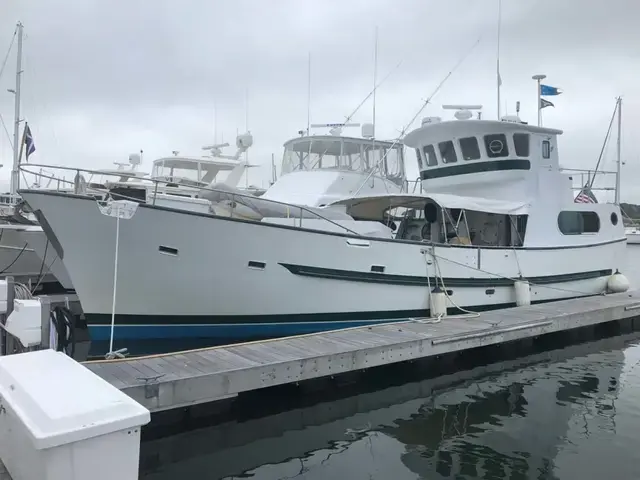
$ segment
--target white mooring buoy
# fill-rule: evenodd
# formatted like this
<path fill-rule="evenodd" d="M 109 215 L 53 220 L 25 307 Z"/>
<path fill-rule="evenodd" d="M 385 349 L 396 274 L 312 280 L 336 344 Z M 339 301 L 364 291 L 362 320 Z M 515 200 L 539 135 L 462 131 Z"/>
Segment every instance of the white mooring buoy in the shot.
<path fill-rule="evenodd" d="M 611 293 L 621 293 L 627 291 L 630 287 L 629 281 L 625 275 L 621 274 L 617 269 L 614 274 L 609 277 L 607 283 L 607 291 Z"/>
<path fill-rule="evenodd" d="M 514 282 L 515 293 L 516 297 L 516 306 L 527 306 L 531 304 L 531 298 L 530 285 L 528 281 L 521 279 Z"/>
<path fill-rule="evenodd" d="M 446 296 L 444 291 L 437 285 L 433 289 L 431 293 L 431 303 L 432 301 L 431 310 L 431 317 L 441 317 L 446 316 L 447 311 L 446 304 Z"/>

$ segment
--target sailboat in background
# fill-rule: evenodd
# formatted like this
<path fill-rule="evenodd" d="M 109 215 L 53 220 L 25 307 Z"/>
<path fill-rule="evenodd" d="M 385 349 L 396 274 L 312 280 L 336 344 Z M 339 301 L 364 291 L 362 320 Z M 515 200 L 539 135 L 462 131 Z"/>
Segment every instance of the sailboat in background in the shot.
<path fill-rule="evenodd" d="M 30 245 L 16 234 L 19 230 L 34 227 L 26 225 L 32 222 L 19 216 L 16 207 L 21 204 L 22 200 L 17 194 L 20 182 L 20 172 L 19 167 L 23 154 L 26 161 L 36 150 L 34 139 L 29 125 L 25 122 L 21 135 L 20 128 L 21 87 L 22 67 L 23 24 L 18 21 L 11 43 L 10 50 L 17 39 L 17 56 L 15 88 L 8 90 L 15 95 L 15 110 L 13 140 L 13 163 L 11 173 L 10 194 L 0 195 L 0 245 L 0 276 L 13 276 L 15 280 L 24 283 L 33 283 L 41 290 L 51 291 L 51 286 L 55 291 L 61 283 L 70 284 L 70 279 L 61 261 L 57 261 L 57 253 L 52 249 L 47 249 L 43 258 L 39 257 Z M 46 245 L 47 241 L 44 234 L 40 233 L 41 239 Z M 33 185 L 38 185 L 40 181 L 36 180 Z"/>

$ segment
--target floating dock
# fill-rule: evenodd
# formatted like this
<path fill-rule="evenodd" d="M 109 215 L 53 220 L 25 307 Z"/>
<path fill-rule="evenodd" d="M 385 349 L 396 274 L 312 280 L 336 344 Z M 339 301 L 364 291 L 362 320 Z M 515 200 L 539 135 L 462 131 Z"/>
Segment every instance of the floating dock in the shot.
<path fill-rule="evenodd" d="M 153 412 L 168 410 L 216 401 L 259 389 L 358 371 L 395 363 L 464 352 L 480 347 L 530 339 L 543 335 L 640 317 L 640 290 L 494 311 L 473 315 L 449 316 L 440 320 L 420 319 L 292 337 L 130 359 L 87 362 L 85 366 Z"/>

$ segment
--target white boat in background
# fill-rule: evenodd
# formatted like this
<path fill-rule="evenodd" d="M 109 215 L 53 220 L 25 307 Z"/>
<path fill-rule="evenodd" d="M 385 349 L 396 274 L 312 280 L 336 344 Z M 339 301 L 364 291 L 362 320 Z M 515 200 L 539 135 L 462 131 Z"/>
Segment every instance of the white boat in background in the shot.
<path fill-rule="evenodd" d="M 528 125 L 513 117 L 501 121 L 465 120 L 442 121 L 434 116 L 404 138 L 405 145 L 416 149 L 425 195 L 377 192 L 354 198 L 342 198 L 323 208 L 274 203 L 267 193 L 259 198 L 234 192 L 231 201 L 219 189 L 212 193 L 208 212 L 141 203 L 132 218 L 121 222 L 115 331 L 116 344 L 133 339 L 219 338 L 287 335 L 430 315 L 435 287 L 445 291 L 447 307 L 479 310 L 516 304 L 516 287 L 535 303 L 604 293 L 613 273 L 625 266 L 625 234 L 618 205 L 574 203 L 571 178 L 560 171 L 557 143 L 558 130 Z M 64 262 L 74 284 L 95 340 L 108 338 L 111 324 L 113 277 L 104 273 L 113 271 L 115 221 L 101 212 L 93 196 L 22 189 L 23 199 L 42 217 L 48 239 L 64 251 Z M 349 165 L 351 151 L 335 152 L 336 165 Z M 292 157 L 305 159 L 305 153 L 291 148 Z M 363 189 L 348 187 L 359 195 Z M 390 222 L 399 224 L 395 234 Z M 385 164 L 384 155 L 375 167 Z"/>
<path fill-rule="evenodd" d="M 625 230 L 625 234 L 627 239 L 627 243 L 630 244 L 640 244 L 640 228 L 636 226 L 631 226 L 633 227 L 626 227 Z"/>

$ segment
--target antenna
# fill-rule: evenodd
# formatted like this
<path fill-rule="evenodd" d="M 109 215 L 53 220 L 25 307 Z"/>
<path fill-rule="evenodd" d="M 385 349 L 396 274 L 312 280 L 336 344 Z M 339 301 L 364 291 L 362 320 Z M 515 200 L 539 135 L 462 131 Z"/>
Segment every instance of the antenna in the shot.
<path fill-rule="evenodd" d="M 249 90 L 247 86 L 245 93 L 245 131 L 249 134 Z M 245 186 L 248 190 L 249 184 L 249 168 L 245 168 Z M 245 159 L 246 165 L 249 165 L 248 148 L 245 152 Z"/>
<path fill-rule="evenodd" d="M 311 53 L 309 50 L 308 57 L 308 74 L 307 97 L 307 128 L 306 132 L 309 136 L 310 128 L 310 112 L 311 102 L 310 104 L 311 98 Z"/>
<path fill-rule="evenodd" d="M 481 42 L 481 36 L 474 44 L 459 60 L 441 81 L 427 99 L 423 100 L 423 103 L 420 108 L 408 123 L 403 128 L 398 139 L 395 140 L 382 157 L 371 170 L 359 187 L 349 198 L 354 198 L 357 196 L 376 169 L 387 157 L 388 153 L 400 142 L 401 142 L 406 132 L 419 116 L 450 77 L 460 66 L 477 45 Z"/>
<path fill-rule="evenodd" d="M 617 129 L 616 160 L 616 181 L 614 201 L 616 205 L 620 205 L 620 191 L 621 169 L 621 147 L 622 125 L 622 97 L 620 96 L 617 100 Z"/>
<path fill-rule="evenodd" d="M 375 138 L 376 114 L 376 97 L 377 73 L 378 51 L 378 26 L 375 27 L 374 44 L 374 62 L 373 85 L 373 98 L 372 119 L 373 127 L 372 138 Z"/>
<path fill-rule="evenodd" d="M 496 65 L 497 96 L 497 119 L 500 120 L 501 116 L 501 88 L 502 82 L 500 72 L 500 48 L 501 26 L 501 20 L 502 0 L 498 0 L 498 17 L 497 40 Z"/>
<path fill-rule="evenodd" d="M 214 144 L 216 144 L 218 143 L 217 132 L 217 105 L 215 99 L 214 100 Z"/>
<path fill-rule="evenodd" d="M 21 152 L 20 135 L 20 120 L 21 92 L 22 60 L 23 28 L 23 23 L 18 22 L 16 28 L 18 40 L 17 47 L 17 55 L 16 76 L 14 93 L 15 99 L 15 114 L 14 125 L 13 148 L 13 167 L 11 173 L 11 178 L 10 189 L 11 195 L 15 195 L 19 187 L 19 169 Z"/>

